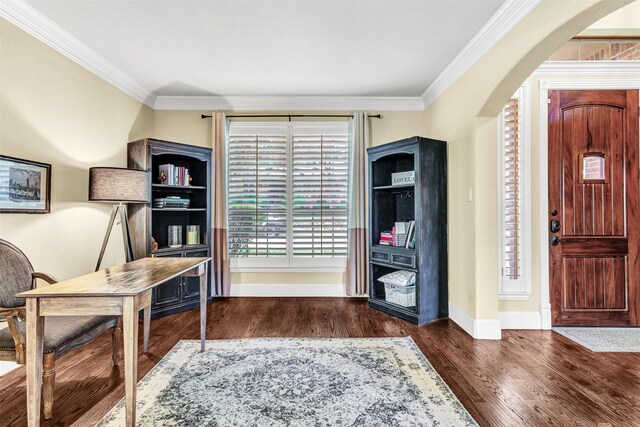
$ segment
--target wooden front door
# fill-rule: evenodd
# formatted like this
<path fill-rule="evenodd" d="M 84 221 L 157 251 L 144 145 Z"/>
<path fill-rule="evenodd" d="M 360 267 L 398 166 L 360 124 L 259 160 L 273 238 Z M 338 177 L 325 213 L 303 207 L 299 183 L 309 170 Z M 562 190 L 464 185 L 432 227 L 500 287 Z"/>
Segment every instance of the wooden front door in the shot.
<path fill-rule="evenodd" d="M 550 91 L 549 120 L 549 203 L 548 221 L 550 258 L 550 281 L 553 325 L 638 325 L 640 305 L 640 275 L 639 242 L 640 228 L 638 133 L 638 90 L 602 90 L 598 91 Z"/>

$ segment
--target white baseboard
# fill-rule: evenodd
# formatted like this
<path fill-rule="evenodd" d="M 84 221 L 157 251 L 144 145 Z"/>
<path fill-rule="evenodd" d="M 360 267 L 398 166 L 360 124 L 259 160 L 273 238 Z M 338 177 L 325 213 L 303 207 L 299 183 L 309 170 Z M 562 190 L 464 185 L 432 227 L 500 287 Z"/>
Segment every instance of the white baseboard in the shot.
<path fill-rule="evenodd" d="M 474 319 L 455 305 L 449 302 L 449 318 L 457 324 L 470 335 L 473 336 L 474 326 Z"/>
<path fill-rule="evenodd" d="M 341 283 L 333 284 L 235 284 L 231 283 L 230 296 L 243 297 L 249 296 L 260 297 L 345 297 L 345 285 Z"/>
<path fill-rule="evenodd" d="M 540 312 L 536 311 L 523 311 L 519 312 L 511 311 L 506 312 L 499 312 L 499 316 L 500 324 L 502 329 L 533 329 L 538 330 L 542 329 L 542 325 Z"/>
<path fill-rule="evenodd" d="M 547 305 L 541 306 L 540 312 L 541 318 L 541 329 L 546 330 L 551 330 L 552 326 L 551 319 L 551 305 L 549 304 L 545 304 Z"/>
<path fill-rule="evenodd" d="M 473 337 L 476 339 L 497 340 L 501 340 L 501 332 L 500 321 L 497 319 L 475 319 L 474 324 L 474 333 Z"/>
<path fill-rule="evenodd" d="M 449 318 L 457 324 L 470 335 L 475 339 L 501 339 L 501 334 L 500 321 L 497 319 L 474 319 L 465 312 L 453 304 L 449 302 Z"/>

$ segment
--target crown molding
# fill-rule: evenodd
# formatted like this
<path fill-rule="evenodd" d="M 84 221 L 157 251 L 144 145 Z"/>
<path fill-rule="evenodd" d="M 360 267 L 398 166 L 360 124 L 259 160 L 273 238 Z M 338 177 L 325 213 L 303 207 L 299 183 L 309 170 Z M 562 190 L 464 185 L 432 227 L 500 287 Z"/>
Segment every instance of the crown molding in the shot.
<path fill-rule="evenodd" d="M 156 97 L 137 82 L 123 71 L 45 16 L 22 0 L 1 0 L 0 5 L 0 16 L 93 73 L 135 99 L 151 107 L 152 107 Z"/>
<path fill-rule="evenodd" d="M 601 76 L 611 76 L 637 78 L 640 74 L 640 61 L 547 61 L 540 65 L 532 74 L 534 76 L 573 76 L 578 77 Z"/>
<path fill-rule="evenodd" d="M 0 5 L 0 16 L 98 76 L 135 99 L 157 110 L 239 110 L 252 111 L 269 110 L 274 111 L 291 110 L 302 111 L 353 110 L 407 111 L 424 111 L 424 105 L 421 97 L 317 96 L 160 96 L 156 96 L 144 88 L 130 76 L 58 25 L 22 0 L 1 0 Z"/>
<path fill-rule="evenodd" d="M 336 96 L 157 96 L 153 109 L 158 110 L 208 110 L 245 111 L 338 111 L 349 110 L 406 111 L 424 111 L 424 106 L 421 97 L 404 97 Z"/>
<path fill-rule="evenodd" d="M 595 79 L 591 80 L 582 79 L 579 75 L 574 79 L 550 80 L 542 79 L 539 82 L 539 90 L 605 90 L 628 89 L 640 89 L 640 79 L 638 79 L 638 73 L 631 79 L 613 79 L 599 80 Z"/>
<path fill-rule="evenodd" d="M 480 58 L 484 55 L 501 39 L 525 16 L 538 4 L 541 0 L 507 0 L 480 30 L 438 76 L 425 91 L 422 95 L 425 110 L 429 106 L 461 77 Z"/>
<path fill-rule="evenodd" d="M 508 0 L 492 17 L 435 80 L 421 96 L 409 97 L 329 96 L 156 96 L 123 71 L 22 0 L 1 0 L 0 5 L 0 16 L 103 79 L 137 100 L 157 110 L 243 110 L 248 111 L 273 110 L 321 111 L 334 110 L 423 111 L 441 95 L 499 40 L 513 28 L 540 0 Z"/>

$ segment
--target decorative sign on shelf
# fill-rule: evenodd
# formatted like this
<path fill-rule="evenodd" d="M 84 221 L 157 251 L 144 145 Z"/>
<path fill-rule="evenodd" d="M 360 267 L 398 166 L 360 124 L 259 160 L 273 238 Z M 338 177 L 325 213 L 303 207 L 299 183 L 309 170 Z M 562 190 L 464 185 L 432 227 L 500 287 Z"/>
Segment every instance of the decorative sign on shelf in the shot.
<path fill-rule="evenodd" d="M 398 186 L 410 184 L 415 184 L 415 171 L 407 171 L 403 172 L 392 173 L 392 186 Z"/>

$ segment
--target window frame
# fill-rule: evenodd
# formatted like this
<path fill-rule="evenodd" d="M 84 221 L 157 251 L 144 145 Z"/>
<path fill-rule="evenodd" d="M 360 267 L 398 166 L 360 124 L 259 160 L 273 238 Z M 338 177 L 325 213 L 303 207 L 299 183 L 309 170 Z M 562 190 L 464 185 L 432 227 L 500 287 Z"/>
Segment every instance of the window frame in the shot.
<path fill-rule="evenodd" d="M 499 279 L 498 300 L 528 300 L 532 294 L 531 237 L 531 163 L 531 102 L 529 82 L 527 81 L 515 92 L 511 98 L 518 97 L 518 107 L 520 119 L 518 123 L 520 160 L 519 165 L 520 172 L 519 179 L 521 186 L 519 193 L 520 236 L 519 240 L 520 264 L 520 278 L 512 279 L 505 276 L 504 272 L 506 248 L 504 243 L 505 239 L 505 161 L 505 146 L 504 141 L 505 123 L 503 110 L 498 117 L 498 201 L 498 227 Z"/>
<path fill-rule="evenodd" d="M 350 138 L 350 121 L 337 121 L 333 122 L 319 121 L 291 122 L 268 122 L 230 121 L 228 130 L 227 139 L 236 130 L 247 129 L 247 133 L 267 133 L 279 129 L 286 128 L 287 148 L 287 182 L 286 186 L 287 198 L 287 257 L 233 257 L 229 254 L 230 272 L 346 272 L 347 256 L 325 257 L 302 257 L 293 255 L 293 140 L 294 128 L 303 128 L 305 133 L 312 133 L 311 129 L 317 129 L 317 133 L 331 129 L 341 130 Z M 227 178 L 225 188 L 226 200 L 229 201 L 229 187 L 228 183 L 229 165 L 229 144 L 227 140 L 225 154 L 225 173 Z M 227 205 L 226 226 L 229 231 L 229 218 Z"/>

